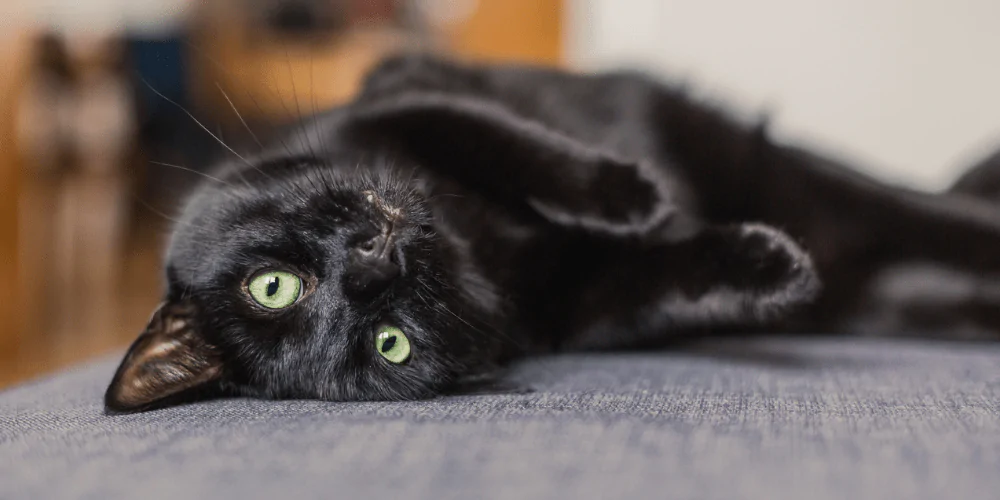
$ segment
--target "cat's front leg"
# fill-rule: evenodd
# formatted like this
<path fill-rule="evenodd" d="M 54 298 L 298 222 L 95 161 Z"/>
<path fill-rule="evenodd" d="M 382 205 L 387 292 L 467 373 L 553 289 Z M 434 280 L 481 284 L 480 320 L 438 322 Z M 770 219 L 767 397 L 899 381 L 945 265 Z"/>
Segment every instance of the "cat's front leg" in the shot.
<path fill-rule="evenodd" d="M 345 136 L 363 148 L 389 150 L 417 163 L 422 168 L 458 182 L 516 210 L 531 209 L 549 222 L 558 226 L 611 237 L 644 237 L 666 224 L 677 211 L 668 179 L 652 165 L 589 144 L 516 113 L 498 102 L 468 96 L 418 91 L 388 96 L 374 103 L 364 103 L 352 112 L 344 128 Z"/>

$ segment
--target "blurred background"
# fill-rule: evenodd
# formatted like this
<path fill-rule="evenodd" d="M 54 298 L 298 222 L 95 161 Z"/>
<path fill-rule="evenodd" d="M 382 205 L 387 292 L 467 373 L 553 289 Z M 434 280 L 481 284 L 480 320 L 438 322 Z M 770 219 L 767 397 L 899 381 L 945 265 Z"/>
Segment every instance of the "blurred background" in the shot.
<path fill-rule="evenodd" d="M 932 190 L 945 188 L 963 169 L 1000 145 L 1000 1 L 983 0 L 567 0 L 5 0 L 0 8 L 0 299 L 0 388 L 99 355 L 118 352 L 137 335 L 161 295 L 159 257 L 171 216 L 200 171 L 227 153 L 194 119 L 238 151 L 251 152 L 275 125 L 350 98 L 366 69 L 387 54 L 403 49 L 432 50 L 478 60 L 528 62 L 584 70 L 625 67 L 644 68 L 726 100 L 740 113 L 770 113 L 777 136 L 844 157 L 886 181 Z"/>

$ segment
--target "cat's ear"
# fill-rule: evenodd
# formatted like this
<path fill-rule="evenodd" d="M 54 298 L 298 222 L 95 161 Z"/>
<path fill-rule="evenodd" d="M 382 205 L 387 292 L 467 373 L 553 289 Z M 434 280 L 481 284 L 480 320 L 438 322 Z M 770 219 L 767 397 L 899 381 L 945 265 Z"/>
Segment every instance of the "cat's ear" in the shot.
<path fill-rule="evenodd" d="M 364 143 L 390 147 L 419 162 L 421 166 L 458 181 L 500 201 L 531 209 L 555 224 L 611 235 L 626 236 L 643 234 L 664 223 L 674 211 L 667 179 L 662 173 L 647 164 L 579 140 L 514 112 L 498 102 L 477 97 L 420 91 L 399 94 L 360 104 L 351 112 L 345 131 Z"/>
<path fill-rule="evenodd" d="M 195 309 L 192 304 L 183 301 L 162 303 L 152 316 L 145 330 L 131 346 L 119 367 L 105 395 L 105 404 L 108 410 L 115 412 L 131 412 L 143 410 L 218 380 L 222 373 L 222 362 L 216 349 L 207 342 L 198 330 Z"/>

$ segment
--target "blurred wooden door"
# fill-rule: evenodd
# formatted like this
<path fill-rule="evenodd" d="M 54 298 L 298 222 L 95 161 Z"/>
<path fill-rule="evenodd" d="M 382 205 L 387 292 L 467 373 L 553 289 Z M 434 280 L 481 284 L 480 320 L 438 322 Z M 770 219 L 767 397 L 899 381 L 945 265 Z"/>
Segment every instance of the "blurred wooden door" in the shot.
<path fill-rule="evenodd" d="M 22 81 L 29 46 L 27 34 L 0 34 L 0 68 L 5 68 L 0 73 L 0 279 L 3 283 L 0 287 L 0 386 L 17 377 L 18 360 L 21 344 L 18 309 L 19 296 L 18 267 L 18 219 L 17 214 L 18 198 L 18 167 L 14 135 L 14 105 L 16 92 Z"/>
<path fill-rule="evenodd" d="M 135 326 L 128 336 L 121 334 L 121 297 L 138 295 L 131 290 L 121 290 L 117 281 L 124 264 L 121 225 L 124 193 L 120 158 L 107 153 L 129 143 L 125 134 L 117 133 L 113 113 L 116 108 L 102 85 L 82 85 L 95 79 L 78 71 L 72 89 L 58 83 L 41 70 L 44 52 L 41 33 L 26 33 L 16 38 L 0 38 L 0 141 L 0 275 L 5 280 L 0 288 L 0 386 L 52 370 L 118 347 L 135 335 Z M 63 153 L 73 147 L 72 161 Z"/>

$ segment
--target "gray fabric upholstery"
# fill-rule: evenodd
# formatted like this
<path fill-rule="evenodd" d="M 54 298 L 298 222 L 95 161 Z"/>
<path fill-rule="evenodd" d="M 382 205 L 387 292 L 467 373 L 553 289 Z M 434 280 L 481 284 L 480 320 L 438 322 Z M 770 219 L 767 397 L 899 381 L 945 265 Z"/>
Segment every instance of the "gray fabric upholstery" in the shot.
<path fill-rule="evenodd" d="M 102 361 L 0 394 L 0 498 L 167 498 L 411 498 L 570 498 L 847 499 L 1000 498 L 1000 346 L 872 340 L 765 340 L 744 343 L 725 341 L 694 352 L 570 355 L 529 361 L 515 368 L 510 380 L 533 387 L 535 392 L 450 397 L 421 402 L 383 403 L 270 402 L 249 400 L 214 401 L 137 415 L 109 417 L 102 414 L 101 395 L 117 360 Z"/>

